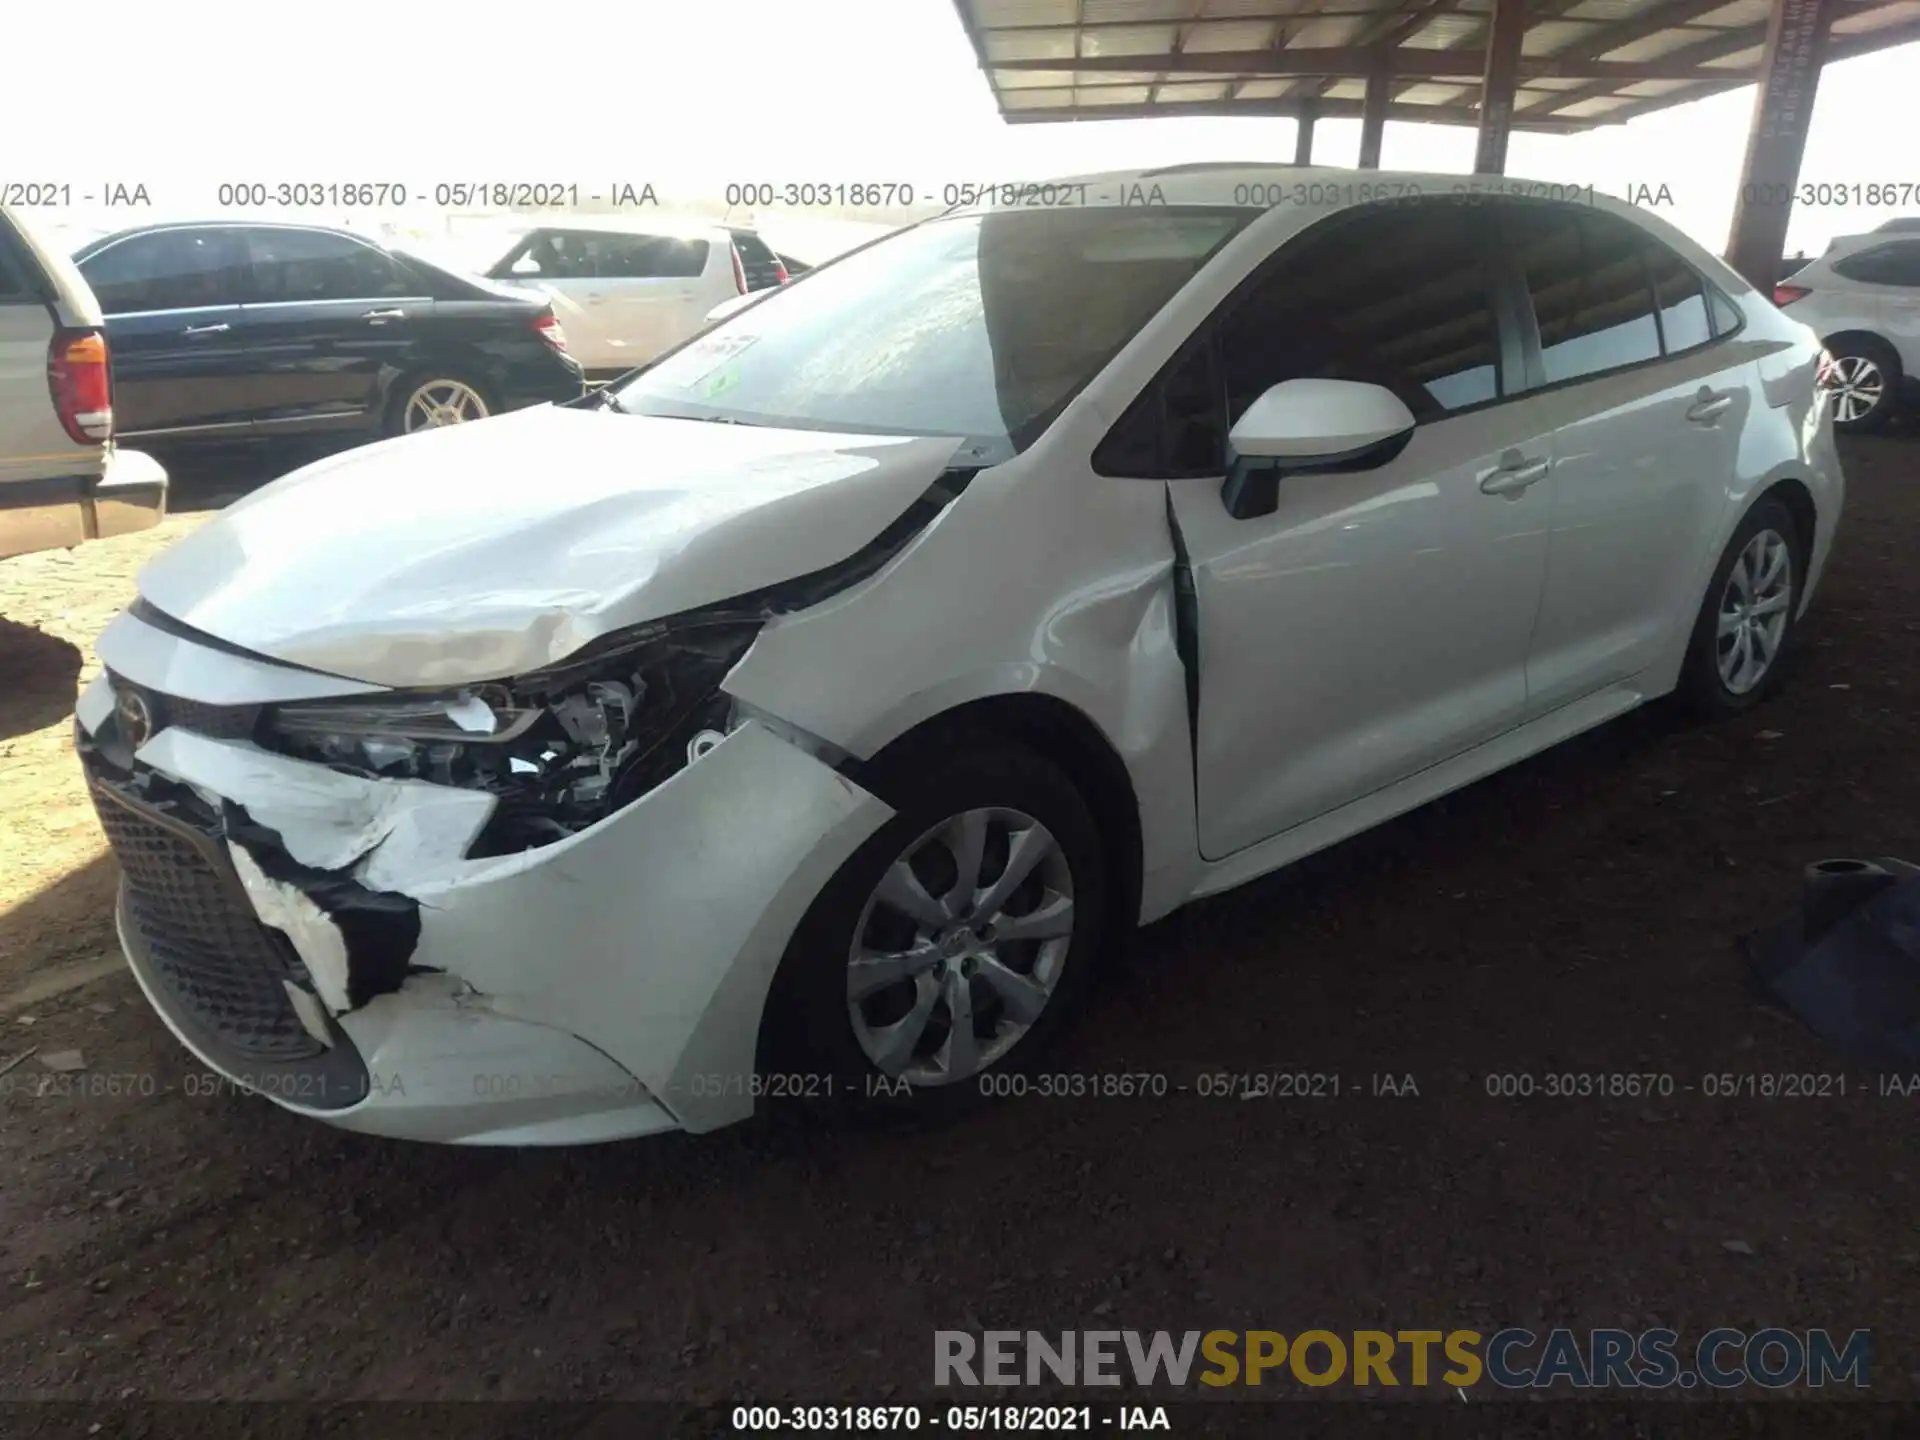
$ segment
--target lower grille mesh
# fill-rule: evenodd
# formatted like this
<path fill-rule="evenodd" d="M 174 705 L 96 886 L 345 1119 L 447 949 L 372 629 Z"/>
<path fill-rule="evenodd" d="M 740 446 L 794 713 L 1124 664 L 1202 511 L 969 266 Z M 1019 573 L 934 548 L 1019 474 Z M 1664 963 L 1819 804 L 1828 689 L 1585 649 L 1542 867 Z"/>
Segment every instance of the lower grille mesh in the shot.
<path fill-rule="evenodd" d="M 327 1049 L 302 1026 L 281 982 L 307 979 L 297 958 L 244 907 L 206 856 L 189 839 L 103 796 L 96 807 L 125 877 L 128 920 L 139 929 L 159 979 L 180 1006 L 239 1059 L 285 1063 L 317 1057 Z"/>

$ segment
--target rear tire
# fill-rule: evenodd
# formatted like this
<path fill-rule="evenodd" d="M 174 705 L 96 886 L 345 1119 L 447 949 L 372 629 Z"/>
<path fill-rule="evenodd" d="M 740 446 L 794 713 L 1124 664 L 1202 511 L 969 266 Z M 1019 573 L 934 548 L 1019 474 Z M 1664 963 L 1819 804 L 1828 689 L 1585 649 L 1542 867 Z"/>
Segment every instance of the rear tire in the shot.
<path fill-rule="evenodd" d="M 1851 336 L 1828 346 L 1833 363 L 1827 398 L 1837 431 L 1850 434 L 1873 433 L 1885 428 L 1896 410 L 1903 379 L 1899 356 L 1892 347 L 1872 336 Z"/>
<path fill-rule="evenodd" d="M 1777 689 L 1796 626 L 1798 610 L 1805 585 L 1807 546 L 1786 506 L 1776 499 L 1762 499 L 1743 518 L 1716 567 L 1696 621 L 1678 692 L 1685 706 L 1702 719 L 1716 719 L 1744 713 Z"/>
<path fill-rule="evenodd" d="M 450 424 L 467 423 L 497 414 L 497 407 L 485 386 L 455 370 L 436 368 L 403 378 L 392 390 L 383 427 L 386 435 L 397 436 Z"/>
<path fill-rule="evenodd" d="M 770 994 L 762 1047 L 763 1071 L 805 1078 L 804 1094 L 831 1093 L 841 1114 L 933 1120 L 949 1119 L 973 1108 L 1001 1076 L 1023 1073 L 1042 1057 L 1085 1001 L 1107 922 L 1108 890 L 1104 853 L 1090 809 L 1070 780 L 1051 762 L 1027 748 L 997 740 L 976 741 L 884 786 L 897 814 L 851 857 L 818 896 L 794 934 Z M 1010 889 L 1003 883 L 1014 868 L 1023 876 Z"/>

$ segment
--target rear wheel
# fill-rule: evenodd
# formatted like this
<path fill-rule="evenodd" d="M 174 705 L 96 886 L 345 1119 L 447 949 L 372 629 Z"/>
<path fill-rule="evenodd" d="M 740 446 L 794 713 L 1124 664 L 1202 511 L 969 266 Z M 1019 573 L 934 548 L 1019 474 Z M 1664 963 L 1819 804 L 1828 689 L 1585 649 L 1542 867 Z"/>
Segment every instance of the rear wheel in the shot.
<path fill-rule="evenodd" d="M 1681 691 L 1696 713 L 1709 718 L 1740 713 L 1762 700 L 1779 682 L 1783 657 L 1792 636 L 1801 594 L 1805 550 L 1790 512 L 1779 501 L 1768 499 L 1756 504 L 1739 526 L 1717 566 L 1697 620 L 1682 679 Z"/>
<path fill-rule="evenodd" d="M 390 434 L 399 435 L 487 418 L 494 409 L 484 389 L 475 382 L 452 373 L 434 372 L 406 379 L 398 386 L 389 409 L 387 428 Z"/>
<path fill-rule="evenodd" d="M 953 755 L 895 787 L 896 816 L 850 858 L 817 899 L 793 937 L 769 1002 L 770 1063 L 831 1079 L 833 1093 L 859 1111 L 937 1116 L 955 1113 L 992 1088 L 992 1076 L 1024 1070 L 1041 1056 L 1084 999 L 1105 925 L 1106 881 L 1103 852 L 1089 808 L 1067 777 L 1042 756 L 1019 746 L 990 742 Z"/>
<path fill-rule="evenodd" d="M 1868 433 L 1885 427 L 1894 412 L 1901 380 L 1900 358 L 1892 348 L 1868 335 L 1839 340 L 1829 347 L 1832 364 L 1823 378 L 1836 429 L 1846 433 Z"/>

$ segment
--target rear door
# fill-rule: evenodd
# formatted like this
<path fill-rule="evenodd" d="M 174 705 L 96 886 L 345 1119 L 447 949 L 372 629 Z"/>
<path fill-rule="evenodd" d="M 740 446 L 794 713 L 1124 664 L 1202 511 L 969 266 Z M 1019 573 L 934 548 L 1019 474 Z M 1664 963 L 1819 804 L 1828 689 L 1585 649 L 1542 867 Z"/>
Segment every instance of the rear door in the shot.
<path fill-rule="evenodd" d="M 402 369 L 422 313 L 431 303 L 406 271 L 383 249 L 349 235 L 303 228 L 260 226 L 243 230 L 253 274 L 252 292 L 236 323 L 252 374 L 252 411 L 258 424 L 283 429 L 330 428 L 364 419 L 382 392 L 381 375 Z"/>
<path fill-rule="evenodd" d="M 569 353 L 587 370 L 626 369 L 620 325 L 599 271 L 603 260 L 598 242 L 604 237 L 593 232 L 546 229 L 531 231 L 487 272 L 488 276 L 547 296 L 567 337 Z"/>
<path fill-rule="evenodd" d="M 705 238 L 607 233 L 597 238 L 597 267 L 609 314 L 608 331 L 622 368 L 643 364 L 702 329 L 708 309 L 733 294 L 731 253 L 727 246 Z M 714 279 L 715 265 L 725 268 L 724 282 Z"/>
<path fill-rule="evenodd" d="M 112 243 L 77 262 L 106 315 L 113 376 L 117 435 L 124 437 L 211 434 L 248 428 L 251 375 L 236 332 L 243 298 L 250 282 L 250 263 L 244 246 L 232 227 L 184 227 L 138 233 Z"/>
<path fill-rule="evenodd" d="M 1510 279 L 1523 294 L 1530 404 L 1555 427 L 1550 558 L 1527 666 L 1529 713 L 1536 716 L 1618 683 L 1632 682 L 1663 653 L 1677 623 L 1690 625 L 1701 600 L 1697 590 L 1725 505 L 1754 391 L 1752 366 L 1714 325 L 1711 288 L 1682 258 L 1629 221 L 1588 207 L 1516 200 L 1497 205 Z"/>

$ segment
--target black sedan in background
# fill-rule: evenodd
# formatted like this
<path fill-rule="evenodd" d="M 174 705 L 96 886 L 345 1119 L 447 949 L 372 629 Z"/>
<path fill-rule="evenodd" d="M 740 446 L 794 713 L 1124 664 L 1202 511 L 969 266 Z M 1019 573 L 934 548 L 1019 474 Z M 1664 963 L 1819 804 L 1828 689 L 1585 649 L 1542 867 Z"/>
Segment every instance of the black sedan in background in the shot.
<path fill-rule="evenodd" d="M 582 375 L 548 303 L 527 294 L 454 273 L 349 232 L 273 222 L 143 226 L 90 241 L 73 256 L 107 316 L 117 436 L 169 443 L 337 433 L 381 436 L 471 420 L 535 403 L 576 399 L 583 393 Z"/>

